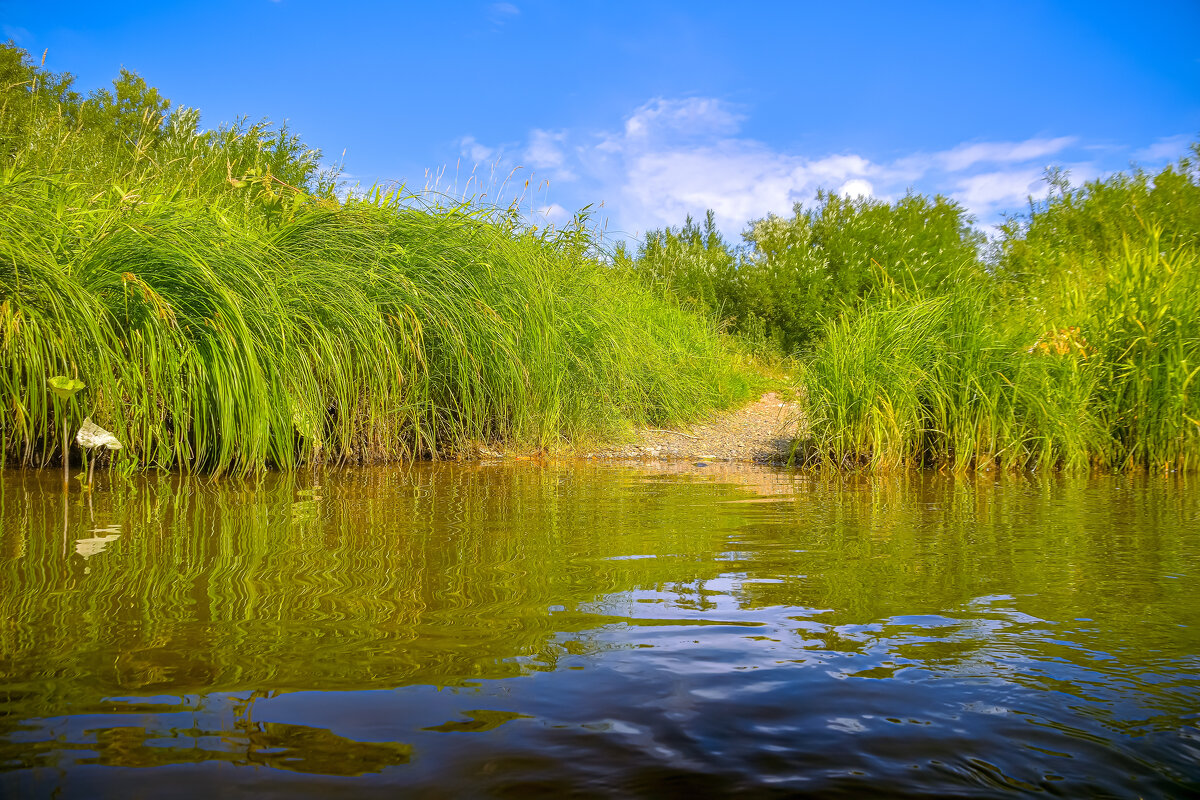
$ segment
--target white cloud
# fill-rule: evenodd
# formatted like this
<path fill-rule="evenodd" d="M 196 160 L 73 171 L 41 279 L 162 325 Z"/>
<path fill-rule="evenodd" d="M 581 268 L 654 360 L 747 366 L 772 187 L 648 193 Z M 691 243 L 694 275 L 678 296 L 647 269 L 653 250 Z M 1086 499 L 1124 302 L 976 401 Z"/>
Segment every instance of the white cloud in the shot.
<path fill-rule="evenodd" d="M 625 120 L 625 137 L 633 140 L 669 133 L 691 137 L 700 136 L 728 135 L 738 131 L 742 117 L 734 112 L 722 101 L 711 98 L 690 98 L 675 100 L 656 98 L 638 109 Z"/>
<path fill-rule="evenodd" d="M 935 160 L 939 161 L 942 168 L 948 171 L 961 171 L 981 163 L 1015 163 L 1041 159 L 1058 153 L 1077 142 L 1077 137 L 1058 137 L 1051 139 L 1034 138 L 1019 142 L 984 142 L 964 144 L 935 155 Z"/>
<path fill-rule="evenodd" d="M 870 182 L 860 178 L 855 178 L 844 182 L 837 193 L 847 198 L 865 197 L 869 198 L 874 196 L 874 188 Z"/>
<path fill-rule="evenodd" d="M 1187 134 L 1181 134 L 1173 136 L 1161 138 L 1151 145 L 1134 152 L 1134 158 L 1139 162 L 1144 162 L 1150 164 L 1160 164 L 1164 162 L 1176 160 L 1187 154 L 1189 144 L 1195 140 L 1194 136 Z"/>
<path fill-rule="evenodd" d="M 991 172 L 974 175 L 961 180 L 952 196 L 970 209 L 989 209 L 999 205 L 1011 207 L 1023 205 L 1029 196 L 1036 193 L 1038 188 L 1042 183 L 1043 169 L 1025 169 Z"/>
<path fill-rule="evenodd" d="M 535 170 L 549 173 L 552 178 L 563 181 L 573 180 L 575 176 L 571 170 L 565 167 L 566 155 L 562 146 L 566 139 L 566 133 L 535 129 L 530 133 L 529 142 L 523 155 L 528 165 Z"/>
<path fill-rule="evenodd" d="M 939 151 L 910 153 L 878 160 L 856 152 L 804 153 L 777 148 L 741 134 L 744 114 L 718 98 L 656 98 L 632 110 L 622 122 L 598 131 L 532 128 L 523 143 L 487 146 L 468 136 L 461 140 L 463 156 L 504 172 L 518 165 L 517 153 L 540 180 L 570 181 L 568 195 L 555 198 L 571 209 L 589 203 L 603 205 L 615 230 L 634 236 L 654 227 L 677 226 L 689 215 L 698 218 L 711 208 L 722 231 L 735 236 L 750 221 L 772 213 L 790 215 L 794 203 L 812 203 L 819 188 L 845 195 L 894 199 L 911 189 L 924 194 L 943 194 L 959 202 L 985 226 L 998 224 L 1004 213 L 1025 210 L 1028 196 L 1045 196 L 1043 174 L 1052 162 L 1069 169 L 1074 184 L 1106 174 L 1102 166 L 1130 148 L 1118 148 L 1100 157 L 1075 136 L 1041 136 L 1019 141 L 972 141 Z M 1147 161 L 1176 157 L 1185 151 L 1189 136 L 1165 137 L 1136 155 Z M 543 198 L 538 213 L 561 224 L 568 216 Z"/>
<path fill-rule="evenodd" d="M 499 155 L 496 149 L 488 147 L 480 143 L 472 136 L 464 136 L 459 142 L 461 156 L 466 159 L 475 164 L 485 164 L 491 162 Z"/>
<path fill-rule="evenodd" d="M 843 184 L 874 171 L 874 164 L 858 157 L 835 156 L 812 160 L 776 152 L 759 143 L 741 140 L 728 140 L 712 146 L 685 149 L 649 150 L 633 153 L 625 162 L 621 185 L 614 187 L 620 200 L 620 215 L 625 225 L 636 224 L 638 229 L 667 225 L 678 225 L 686 215 L 700 216 L 709 208 L 714 211 L 718 225 L 726 230 L 739 230 L 748 220 L 770 213 L 788 214 L 795 203 L 811 200 L 818 189 L 831 183 Z"/>
<path fill-rule="evenodd" d="M 622 132 L 603 132 L 580 160 L 593 164 L 592 175 L 600 182 L 606 204 L 616 211 L 618 225 L 631 231 L 666 225 L 679 225 L 688 214 L 699 216 L 711 208 L 720 227 L 736 232 L 750 219 L 771 212 L 789 214 L 794 204 L 811 199 L 818 188 L 873 174 L 879 168 L 861 156 L 840 154 L 816 159 L 778 152 L 759 142 L 737 137 L 743 116 L 717 98 L 655 99 L 636 109 L 625 121 Z"/>
<path fill-rule="evenodd" d="M 543 224 L 551 224 L 557 226 L 561 226 L 572 218 L 572 213 L 562 206 L 556 203 L 552 203 L 536 209 L 536 215 L 541 218 Z"/>

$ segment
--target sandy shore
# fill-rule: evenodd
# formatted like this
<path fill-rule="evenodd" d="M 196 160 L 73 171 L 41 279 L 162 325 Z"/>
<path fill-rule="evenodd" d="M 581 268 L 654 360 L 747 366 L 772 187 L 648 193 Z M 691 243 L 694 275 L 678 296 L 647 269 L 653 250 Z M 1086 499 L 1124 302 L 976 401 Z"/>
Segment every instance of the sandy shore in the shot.
<path fill-rule="evenodd" d="M 671 430 L 657 429 L 642 429 L 636 432 L 634 440 L 626 444 L 598 449 L 580 454 L 584 458 L 599 459 L 681 460 L 694 461 L 738 461 L 774 463 L 787 461 L 794 440 L 804 432 L 804 417 L 799 403 L 785 400 L 772 391 L 753 403 L 736 410 L 717 413 L 710 419 Z"/>

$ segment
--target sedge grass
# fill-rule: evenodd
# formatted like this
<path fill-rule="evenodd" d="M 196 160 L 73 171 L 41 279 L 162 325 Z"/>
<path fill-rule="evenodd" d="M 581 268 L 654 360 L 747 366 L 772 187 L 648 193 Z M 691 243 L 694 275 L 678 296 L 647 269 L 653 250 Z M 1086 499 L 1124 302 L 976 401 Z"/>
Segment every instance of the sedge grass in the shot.
<path fill-rule="evenodd" d="M 143 465 L 236 471 L 314 463 L 400 459 L 452 453 L 477 440 L 543 447 L 637 423 L 665 424 L 744 396 L 750 387 L 712 327 L 620 276 L 586 253 L 586 234 L 538 235 L 480 208 L 423 208 L 411 198 L 378 192 L 358 201 L 312 203 L 269 228 L 255 223 L 234 204 L 143 191 L 136 201 L 89 197 L 90 187 L 10 168 L 0 178 L 0 347 L 6 368 L 0 376 L 0 429 L 9 459 L 43 465 L 56 456 L 53 436 L 64 414 L 86 412 L 128 444 L 126 452 Z M 72 412 L 52 405 L 44 380 L 56 374 L 78 376 L 88 383 Z"/>
<path fill-rule="evenodd" d="M 997 468 L 1086 470 L 1090 468 L 1192 470 L 1200 466 L 1200 406 L 1194 382 L 1200 370 L 1200 260 L 1189 248 L 1166 250 L 1158 233 L 1152 229 L 1137 243 L 1129 240 L 1072 320 L 1047 328 L 1039 313 L 1011 305 L 1000 307 L 986 285 L 964 280 L 952 291 L 931 295 L 894 290 L 827 323 L 824 338 L 803 367 L 810 402 L 812 438 L 805 451 L 810 462 L 843 467 L 884 469 L 916 465 L 944 467 L 956 471 Z"/>

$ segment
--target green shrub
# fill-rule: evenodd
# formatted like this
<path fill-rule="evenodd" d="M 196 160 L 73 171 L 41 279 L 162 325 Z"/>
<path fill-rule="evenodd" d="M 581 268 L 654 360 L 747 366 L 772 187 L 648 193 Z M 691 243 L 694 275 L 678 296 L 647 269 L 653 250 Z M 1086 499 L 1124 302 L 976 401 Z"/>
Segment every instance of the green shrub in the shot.
<path fill-rule="evenodd" d="M 892 468 L 904 465 L 946 466 L 957 471 L 973 468 L 1060 468 L 1076 472 L 1093 467 L 1160 470 L 1195 469 L 1200 463 L 1200 405 L 1194 384 L 1200 365 L 1200 261 L 1189 248 L 1166 253 L 1159 233 L 1153 230 L 1136 245 L 1127 240 L 1104 280 L 1080 311 L 1081 325 L 1043 328 L 1038 309 L 989 301 L 987 289 L 969 281 L 941 294 L 894 292 L 830 322 L 802 373 L 810 398 L 812 440 L 806 444 L 806 457 L 818 463 Z"/>
<path fill-rule="evenodd" d="M 821 191 L 813 209 L 796 206 L 793 218 L 770 216 L 752 223 L 743 236 L 747 247 L 734 250 L 716 233 L 711 211 L 702 229 L 689 218 L 682 228 L 650 232 L 632 262 L 634 271 L 683 303 L 724 319 L 731 331 L 759 343 L 770 342 L 781 352 L 791 353 L 809 346 L 820 336 L 825 319 L 859 303 L 879 286 L 879 275 L 924 291 L 938 291 L 953 276 L 982 270 L 977 257 L 982 238 L 972 227 L 961 207 L 941 196 L 931 200 L 912 193 L 894 203 L 860 197 L 852 199 Z"/>

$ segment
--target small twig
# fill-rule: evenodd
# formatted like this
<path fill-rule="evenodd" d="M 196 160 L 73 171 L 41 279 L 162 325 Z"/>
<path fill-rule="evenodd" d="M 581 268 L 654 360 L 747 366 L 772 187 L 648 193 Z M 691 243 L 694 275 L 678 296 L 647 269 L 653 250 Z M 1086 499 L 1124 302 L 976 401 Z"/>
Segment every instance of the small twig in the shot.
<path fill-rule="evenodd" d="M 644 429 L 647 431 L 645 432 L 670 434 L 684 437 L 696 440 L 699 440 L 701 437 L 677 431 L 660 429 Z"/>

